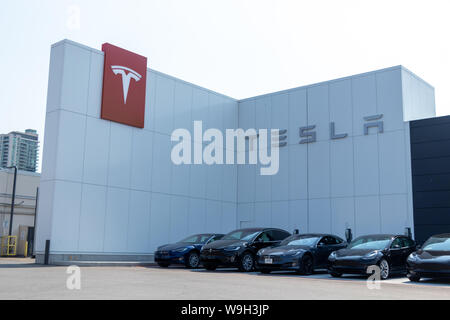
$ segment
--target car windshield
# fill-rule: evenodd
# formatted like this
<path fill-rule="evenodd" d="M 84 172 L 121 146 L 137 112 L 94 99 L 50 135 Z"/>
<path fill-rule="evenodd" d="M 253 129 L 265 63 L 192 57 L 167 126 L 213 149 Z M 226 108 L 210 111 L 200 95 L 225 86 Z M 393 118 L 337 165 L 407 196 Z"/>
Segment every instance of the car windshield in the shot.
<path fill-rule="evenodd" d="M 260 233 L 260 231 L 250 230 L 236 230 L 238 231 L 234 231 L 226 235 L 221 239 L 224 240 L 240 240 L 249 241 L 251 240 Z"/>
<path fill-rule="evenodd" d="M 287 238 L 280 243 L 280 246 L 312 246 L 316 244 L 316 243 L 320 238 L 315 236 L 299 235 L 294 235 Z"/>
<path fill-rule="evenodd" d="M 377 250 L 381 250 L 386 248 L 389 244 L 391 240 L 391 236 L 367 236 L 365 237 L 361 237 L 356 239 L 349 244 L 348 248 L 351 249 L 360 249 Z"/>
<path fill-rule="evenodd" d="M 431 237 L 423 246 L 423 250 L 432 251 L 450 251 L 450 238 L 440 237 Z"/>
<path fill-rule="evenodd" d="M 202 244 L 207 242 L 207 240 L 212 236 L 209 234 L 201 234 L 197 235 L 194 235 L 186 238 L 178 242 L 183 243 L 189 243 Z"/>

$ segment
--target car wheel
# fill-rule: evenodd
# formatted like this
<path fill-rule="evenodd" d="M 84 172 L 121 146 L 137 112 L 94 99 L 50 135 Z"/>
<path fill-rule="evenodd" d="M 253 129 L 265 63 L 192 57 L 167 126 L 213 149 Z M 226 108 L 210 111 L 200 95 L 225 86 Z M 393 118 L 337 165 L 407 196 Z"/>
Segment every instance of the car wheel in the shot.
<path fill-rule="evenodd" d="M 334 272 L 330 272 L 330 275 L 335 278 L 339 278 L 343 275 L 340 273 Z"/>
<path fill-rule="evenodd" d="M 252 254 L 250 253 L 245 253 L 242 257 L 240 261 L 239 270 L 245 272 L 249 272 L 253 270 L 254 266 L 254 259 Z"/>
<path fill-rule="evenodd" d="M 261 269 L 260 272 L 264 274 L 270 274 L 271 272 L 271 270 L 267 269 Z"/>
<path fill-rule="evenodd" d="M 303 275 L 310 275 L 312 274 L 314 270 L 314 266 L 312 257 L 308 254 L 303 256 L 300 262 L 299 273 Z"/>
<path fill-rule="evenodd" d="M 415 274 L 409 273 L 408 272 L 407 277 L 411 282 L 419 282 L 421 278 L 418 274 Z"/>
<path fill-rule="evenodd" d="M 380 270 L 380 274 L 381 280 L 385 280 L 389 278 L 390 274 L 390 266 L 387 260 L 383 259 L 382 259 L 379 264 Z"/>
<path fill-rule="evenodd" d="M 211 271 L 212 271 L 216 270 L 217 266 L 218 265 L 212 264 L 205 264 L 204 266 L 206 270 Z"/>
<path fill-rule="evenodd" d="M 186 265 L 189 269 L 190 268 L 194 269 L 198 267 L 200 262 L 200 257 L 198 253 L 194 251 L 194 252 L 189 253 L 186 259 Z"/>
<path fill-rule="evenodd" d="M 163 263 L 161 262 L 157 264 L 159 265 L 159 266 L 163 268 L 165 268 L 169 267 L 170 264 L 168 263 Z"/>

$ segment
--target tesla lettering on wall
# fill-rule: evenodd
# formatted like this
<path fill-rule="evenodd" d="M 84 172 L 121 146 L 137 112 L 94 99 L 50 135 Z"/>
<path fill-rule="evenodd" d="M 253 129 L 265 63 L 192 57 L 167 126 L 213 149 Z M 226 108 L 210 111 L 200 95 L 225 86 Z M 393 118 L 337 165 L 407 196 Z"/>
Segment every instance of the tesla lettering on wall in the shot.
<path fill-rule="evenodd" d="M 107 43 L 102 45 L 102 50 L 105 54 L 104 65 L 101 118 L 144 129 L 147 63 L 147 58 Z"/>

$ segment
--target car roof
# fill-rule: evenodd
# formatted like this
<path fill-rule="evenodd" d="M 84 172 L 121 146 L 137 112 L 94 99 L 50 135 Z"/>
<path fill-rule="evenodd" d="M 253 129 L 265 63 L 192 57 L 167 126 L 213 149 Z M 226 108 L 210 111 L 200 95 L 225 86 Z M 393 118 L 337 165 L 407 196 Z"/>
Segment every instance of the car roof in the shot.
<path fill-rule="evenodd" d="M 277 228 L 260 228 L 257 227 L 253 228 L 247 228 L 237 229 L 233 231 L 230 232 L 245 231 L 254 232 L 261 231 L 274 230 L 278 230 L 287 232 L 287 231 Z"/>
<path fill-rule="evenodd" d="M 446 233 L 442 234 L 434 235 L 431 237 L 438 238 L 450 238 L 450 233 Z"/>
<path fill-rule="evenodd" d="M 289 233 L 289 234 L 291 233 L 287 231 L 279 228 L 241 228 L 243 229 L 238 229 L 228 232 L 231 233 L 240 231 L 253 232 L 262 232 L 270 230 L 277 230 Z"/>
<path fill-rule="evenodd" d="M 366 235 L 363 235 L 356 238 L 367 237 L 379 237 L 390 238 L 401 237 L 399 236 L 404 237 L 408 237 L 404 235 L 385 234 L 370 234 Z"/>
<path fill-rule="evenodd" d="M 340 238 L 339 236 L 330 234 L 311 233 L 306 233 L 304 234 L 298 234 L 298 236 L 303 236 L 320 237 L 330 236 L 333 237 Z"/>
<path fill-rule="evenodd" d="M 250 231 L 248 232 L 256 231 L 254 232 L 259 231 L 263 231 L 267 229 L 265 228 L 243 228 L 241 229 L 237 229 L 230 232 L 231 234 L 231 232 L 244 231 Z"/>

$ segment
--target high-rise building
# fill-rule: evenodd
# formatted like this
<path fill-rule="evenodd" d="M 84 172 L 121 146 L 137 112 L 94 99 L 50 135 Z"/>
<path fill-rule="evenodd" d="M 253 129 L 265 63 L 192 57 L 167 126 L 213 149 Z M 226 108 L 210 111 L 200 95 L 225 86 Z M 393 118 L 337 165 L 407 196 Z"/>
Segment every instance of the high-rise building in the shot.
<path fill-rule="evenodd" d="M 0 168 L 15 166 L 17 166 L 18 170 L 33 172 L 37 171 L 39 142 L 37 130 L 28 129 L 23 132 L 14 131 L 7 134 L 0 134 Z"/>

